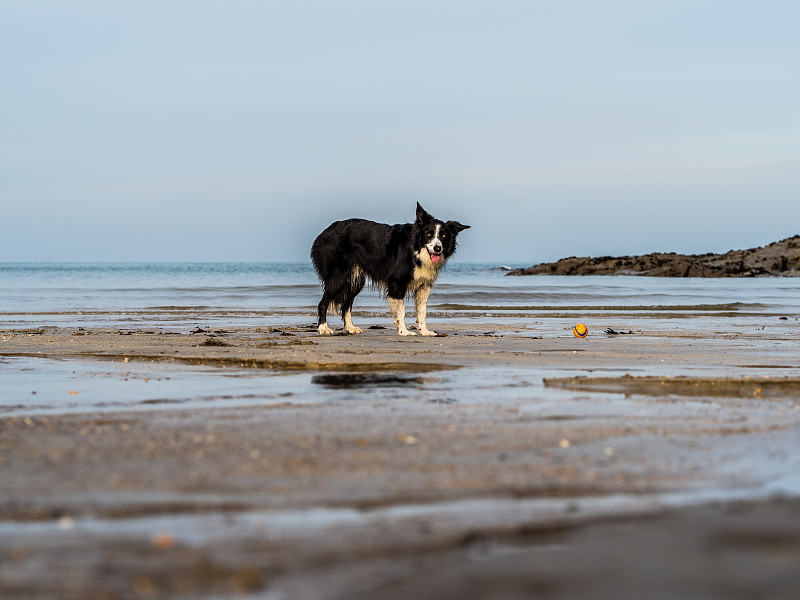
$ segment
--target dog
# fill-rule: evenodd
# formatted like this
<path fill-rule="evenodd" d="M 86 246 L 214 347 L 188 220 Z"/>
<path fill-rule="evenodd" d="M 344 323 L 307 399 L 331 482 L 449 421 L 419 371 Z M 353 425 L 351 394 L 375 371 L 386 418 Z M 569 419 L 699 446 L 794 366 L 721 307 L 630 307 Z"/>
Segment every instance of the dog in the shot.
<path fill-rule="evenodd" d="M 429 293 L 442 268 L 455 251 L 457 234 L 470 227 L 455 221 L 444 222 L 433 217 L 417 203 L 414 223 L 390 225 L 362 219 L 350 219 L 334 222 L 318 236 L 312 244 L 311 257 L 315 269 L 323 285 L 323 295 L 318 307 L 318 334 L 329 335 L 334 333 L 327 323 L 328 308 L 341 313 L 347 333 L 353 334 L 362 333 L 361 329 L 353 325 L 351 311 L 354 300 L 363 288 L 367 280 L 386 294 L 398 333 L 402 336 L 417 335 L 406 327 L 404 297 L 413 295 L 419 332 L 423 336 L 438 335 L 426 326 L 426 310 Z"/>

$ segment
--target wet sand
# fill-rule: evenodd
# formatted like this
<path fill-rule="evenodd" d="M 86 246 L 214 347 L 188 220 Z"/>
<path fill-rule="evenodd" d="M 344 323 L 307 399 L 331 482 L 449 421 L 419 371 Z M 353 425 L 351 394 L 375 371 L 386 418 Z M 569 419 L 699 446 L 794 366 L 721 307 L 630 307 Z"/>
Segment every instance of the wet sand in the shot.
<path fill-rule="evenodd" d="M 796 325 L 782 331 L 637 331 L 631 335 L 593 334 L 582 340 L 510 324 L 489 332 L 449 322 L 437 338 L 400 338 L 385 328 L 355 336 L 320 337 L 308 328 L 199 330 L 173 333 L 156 329 L 104 330 L 53 328 L 1 332 L 0 357 L 46 357 L 78 362 L 150 364 L 308 374 L 319 388 L 341 390 L 334 400 L 316 403 L 312 394 L 287 396 L 286 401 L 239 406 L 137 408 L 70 414 L 32 413 L 0 417 L 0 591 L 4 598 L 210 598 L 248 596 L 267 598 L 642 598 L 795 598 L 800 588 L 800 409 Z M 449 392 L 432 396 L 428 382 L 442 376 Z M 377 392 L 397 389 L 389 399 Z"/>

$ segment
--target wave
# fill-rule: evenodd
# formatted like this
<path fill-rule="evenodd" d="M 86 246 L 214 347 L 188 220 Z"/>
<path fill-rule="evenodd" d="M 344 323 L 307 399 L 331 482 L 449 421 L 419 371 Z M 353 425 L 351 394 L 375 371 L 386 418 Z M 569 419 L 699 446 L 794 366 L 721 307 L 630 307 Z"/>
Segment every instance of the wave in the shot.
<path fill-rule="evenodd" d="M 766 304 L 733 302 L 725 304 L 710 304 L 642 305 L 527 305 L 463 304 L 449 303 L 431 304 L 429 307 L 444 310 L 458 310 L 463 311 L 470 310 L 483 311 L 487 310 L 500 311 L 584 311 L 588 310 L 597 311 L 625 311 L 629 312 L 644 311 L 722 312 L 737 312 L 743 310 L 756 310 L 769 308 Z"/>

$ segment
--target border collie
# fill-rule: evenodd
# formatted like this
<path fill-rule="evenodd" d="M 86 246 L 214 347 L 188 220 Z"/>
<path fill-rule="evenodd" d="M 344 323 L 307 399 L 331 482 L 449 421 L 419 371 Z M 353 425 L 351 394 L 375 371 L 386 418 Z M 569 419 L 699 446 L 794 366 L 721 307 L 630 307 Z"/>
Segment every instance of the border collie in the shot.
<path fill-rule="evenodd" d="M 428 336 L 437 335 L 426 326 L 426 307 L 431 287 L 448 258 L 456 251 L 456 234 L 470 227 L 454 221 L 444 222 L 434 218 L 417 203 L 415 223 L 390 225 L 360 219 L 351 219 L 334 222 L 314 240 L 311 250 L 311 259 L 323 286 L 323 295 L 318 307 L 318 330 L 320 334 L 334 334 L 327 322 L 328 309 L 341 312 L 346 331 L 351 334 L 361 333 L 361 329 L 353 325 L 351 311 L 354 299 L 363 288 L 367 279 L 386 294 L 399 336 L 417 335 L 405 327 L 405 295 L 414 295 L 419 334 Z"/>

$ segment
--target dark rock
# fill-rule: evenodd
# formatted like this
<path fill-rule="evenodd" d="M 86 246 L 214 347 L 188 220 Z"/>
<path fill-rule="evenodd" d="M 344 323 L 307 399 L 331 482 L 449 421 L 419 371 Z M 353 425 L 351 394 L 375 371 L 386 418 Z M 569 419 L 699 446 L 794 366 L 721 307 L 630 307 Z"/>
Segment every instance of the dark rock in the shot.
<path fill-rule="evenodd" d="M 795 236 L 766 246 L 747 250 L 732 250 L 724 254 L 714 254 L 686 255 L 673 253 L 651 253 L 647 255 L 615 257 L 570 257 L 551 263 L 542 263 L 528 268 L 512 270 L 506 275 L 639 275 L 661 277 L 748 277 L 771 276 L 800 277 L 800 236 Z"/>

